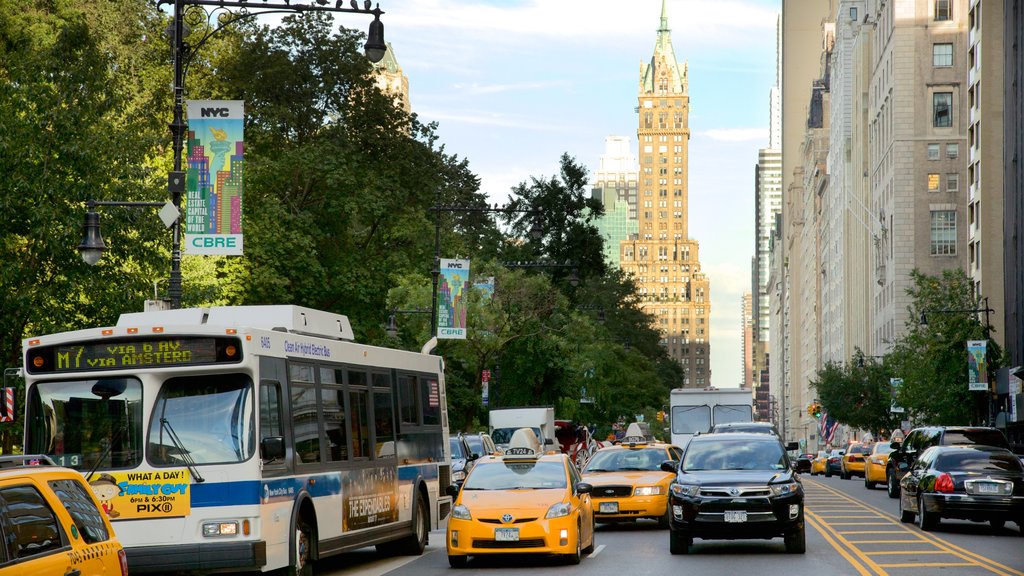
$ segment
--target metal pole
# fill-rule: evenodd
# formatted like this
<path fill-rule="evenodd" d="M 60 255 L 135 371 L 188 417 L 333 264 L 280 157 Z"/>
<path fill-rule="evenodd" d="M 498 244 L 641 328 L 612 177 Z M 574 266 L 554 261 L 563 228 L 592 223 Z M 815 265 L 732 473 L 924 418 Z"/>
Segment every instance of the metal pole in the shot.
<path fill-rule="evenodd" d="M 432 273 L 432 284 L 431 331 L 432 336 L 436 337 L 438 320 L 437 316 L 438 296 L 438 289 L 440 269 L 440 242 L 441 220 L 441 191 L 438 187 L 437 196 L 435 222 L 434 263 Z"/>
<path fill-rule="evenodd" d="M 173 139 L 173 173 L 169 181 L 170 200 L 180 212 L 172 227 L 171 271 L 169 276 L 168 293 L 172 309 L 181 308 L 182 283 L 180 266 L 181 262 L 181 187 L 182 183 L 176 184 L 170 180 L 182 174 L 182 158 L 185 132 L 187 126 L 184 120 L 183 102 L 184 92 L 183 78 L 184 26 L 184 0 L 174 0 L 173 64 L 174 68 L 173 89 L 174 101 L 173 118 L 170 128 Z"/>

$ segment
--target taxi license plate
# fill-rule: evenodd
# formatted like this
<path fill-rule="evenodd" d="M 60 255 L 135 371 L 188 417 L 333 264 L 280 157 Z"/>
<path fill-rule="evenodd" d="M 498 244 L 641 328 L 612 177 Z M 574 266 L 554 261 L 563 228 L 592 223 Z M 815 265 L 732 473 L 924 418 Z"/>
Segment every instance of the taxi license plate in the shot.
<path fill-rule="evenodd" d="M 618 502 L 602 502 L 599 506 L 599 513 L 618 513 Z"/>
<path fill-rule="evenodd" d="M 978 492 L 982 494 L 999 494 L 999 485 L 994 483 L 978 483 L 977 486 Z"/>
<path fill-rule="evenodd" d="M 730 522 L 734 523 L 747 521 L 747 515 L 746 511 L 725 511 L 724 516 L 725 522 Z"/>
<path fill-rule="evenodd" d="M 495 541 L 510 542 L 519 541 L 519 528 L 495 528 Z"/>

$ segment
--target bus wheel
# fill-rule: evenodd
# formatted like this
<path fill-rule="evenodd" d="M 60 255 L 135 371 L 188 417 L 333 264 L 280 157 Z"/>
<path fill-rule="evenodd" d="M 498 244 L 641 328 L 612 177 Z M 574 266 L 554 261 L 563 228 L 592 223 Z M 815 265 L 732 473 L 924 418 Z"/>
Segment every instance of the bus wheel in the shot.
<path fill-rule="evenodd" d="M 402 555 L 422 555 L 427 543 L 429 531 L 429 520 L 427 507 L 422 494 L 417 493 L 413 522 L 413 533 L 398 542 L 398 552 Z"/>
<path fill-rule="evenodd" d="M 294 557 L 290 559 L 290 565 L 286 571 L 287 576 L 313 576 L 312 557 L 312 551 L 313 533 L 307 522 L 301 517 L 297 520 L 294 537 Z"/>

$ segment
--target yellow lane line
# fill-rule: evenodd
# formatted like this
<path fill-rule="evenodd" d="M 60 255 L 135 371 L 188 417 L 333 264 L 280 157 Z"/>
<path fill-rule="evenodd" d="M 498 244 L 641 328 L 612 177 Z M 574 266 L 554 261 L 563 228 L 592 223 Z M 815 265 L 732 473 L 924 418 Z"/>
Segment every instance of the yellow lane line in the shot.
<path fill-rule="evenodd" d="M 823 521 L 814 513 L 805 508 L 805 518 L 811 518 L 820 525 L 819 531 L 823 534 L 827 532 L 843 545 L 842 547 L 833 546 L 838 550 L 853 563 L 846 551 L 850 551 L 859 558 L 857 559 L 879 576 L 886 576 L 889 574 L 862 551 L 834 529 L 831 525 Z"/>
<path fill-rule="evenodd" d="M 861 564 L 842 546 L 829 534 L 829 530 L 811 517 L 807 512 L 805 507 L 805 522 L 817 530 L 828 543 L 856 569 L 861 576 L 871 576 L 872 573 Z M 880 576 L 886 576 L 885 571 L 874 573 Z"/>
<path fill-rule="evenodd" d="M 909 555 L 911 554 L 916 555 L 939 554 L 948 554 L 950 553 L 942 550 L 928 550 L 926 551 L 880 551 L 864 552 L 869 555 Z"/>
<path fill-rule="evenodd" d="M 930 533 L 914 530 L 902 523 L 889 513 L 853 498 L 840 491 L 824 485 L 818 484 L 815 488 L 830 492 L 835 496 L 849 502 L 859 504 L 863 509 L 874 511 L 884 518 L 891 518 L 891 524 L 900 527 L 909 534 L 917 535 L 923 541 L 927 542 L 964 560 L 974 562 L 978 566 L 985 568 L 991 572 L 1005 576 L 1024 576 L 1024 572 L 1005 566 L 996 561 L 953 544 Z M 861 543 L 875 543 L 865 541 Z"/>
<path fill-rule="evenodd" d="M 847 540 L 852 544 L 869 544 L 892 543 L 925 543 L 933 546 L 935 544 L 923 539 L 904 539 L 902 540 Z"/>
<path fill-rule="evenodd" d="M 889 568 L 907 568 L 930 567 L 964 567 L 977 566 L 977 563 L 971 562 L 963 562 L 961 563 L 903 563 L 881 564 L 881 566 Z"/>
<path fill-rule="evenodd" d="M 856 534 L 901 534 L 903 531 L 885 530 L 861 530 L 857 531 L 838 531 L 839 534 L 847 535 Z"/>

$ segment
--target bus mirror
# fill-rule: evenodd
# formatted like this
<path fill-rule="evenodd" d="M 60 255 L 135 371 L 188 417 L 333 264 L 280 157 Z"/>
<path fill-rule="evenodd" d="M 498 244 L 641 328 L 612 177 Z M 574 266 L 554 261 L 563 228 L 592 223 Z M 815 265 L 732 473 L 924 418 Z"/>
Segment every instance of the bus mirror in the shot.
<path fill-rule="evenodd" d="M 786 444 L 786 450 L 789 451 L 794 451 L 799 449 L 799 443 L 794 441 L 795 442 L 790 442 Z"/>
<path fill-rule="evenodd" d="M 282 436 L 275 436 L 273 437 L 266 437 L 261 440 L 260 446 L 262 459 L 269 461 L 280 459 L 283 459 L 285 455 L 284 440 Z"/>
<path fill-rule="evenodd" d="M 459 494 L 460 486 L 456 485 L 448 485 L 445 490 L 446 495 L 450 496 L 455 499 Z"/>
<path fill-rule="evenodd" d="M 100 379 L 95 382 L 91 389 L 92 394 L 104 400 L 108 400 L 113 397 L 124 393 L 127 388 L 127 381 L 122 378 L 113 378 L 109 379 Z"/>

